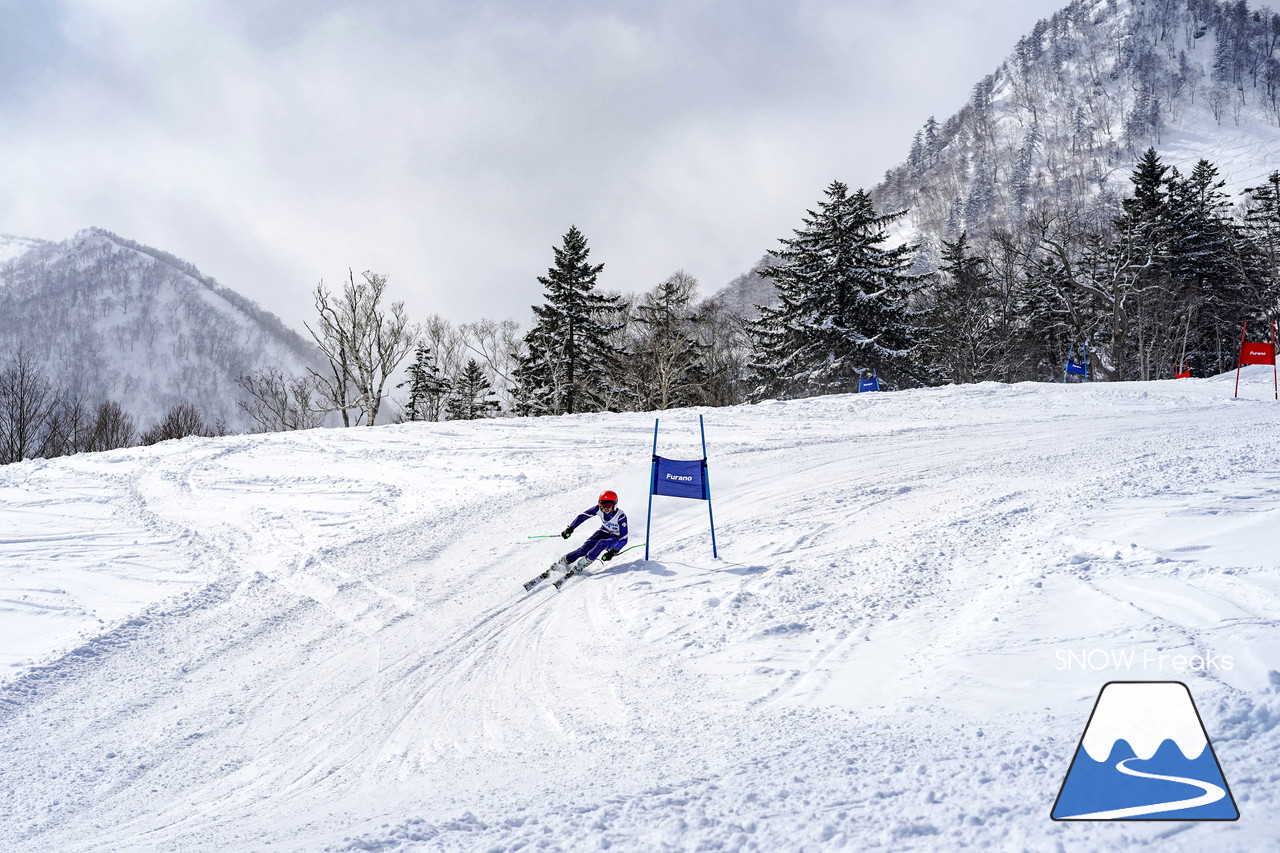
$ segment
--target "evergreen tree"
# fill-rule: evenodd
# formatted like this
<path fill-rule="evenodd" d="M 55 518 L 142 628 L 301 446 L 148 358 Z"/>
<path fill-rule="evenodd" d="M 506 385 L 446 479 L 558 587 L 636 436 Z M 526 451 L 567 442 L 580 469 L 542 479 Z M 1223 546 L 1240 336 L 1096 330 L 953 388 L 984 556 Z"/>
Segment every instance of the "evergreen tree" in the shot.
<path fill-rule="evenodd" d="M 564 235 L 562 246 L 554 249 L 554 265 L 538 281 L 544 286 L 546 302 L 533 308 L 536 323 L 525 337 L 527 351 L 514 373 L 517 410 L 520 414 L 556 414 L 595 411 L 602 409 L 611 384 L 616 380 L 621 352 L 608 342 L 609 335 L 620 328 L 621 300 L 615 296 L 607 296 L 595 291 L 596 279 L 604 265 L 589 264 L 586 239 L 575 226 Z"/>
<path fill-rule="evenodd" d="M 1060 379 L 1069 347 L 1087 340 L 1088 318 L 1064 296 L 1072 289 L 1066 269 L 1058 259 L 1041 256 L 1028 264 L 1016 287 L 1014 299 L 1021 319 L 1017 349 L 1019 368 L 1025 378 L 1037 381 L 1054 381 Z"/>
<path fill-rule="evenodd" d="M 1139 287 L 1166 278 L 1169 274 L 1171 230 L 1175 216 L 1171 206 L 1172 185 L 1178 177 L 1177 170 L 1164 165 L 1153 148 L 1149 148 L 1140 159 L 1130 177 L 1134 195 L 1122 201 L 1123 214 L 1114 223 L 1126 273 L 1134 279 L 1134 285 Z"/>
<path fill-rule="evenodd" d="M 923 130 L 923 137 L 925 160 L 927 166 L 932 166 L 936 160 L 941 147 L 938 122 L 934 116 L 930 116 L 926 121 Z"/>
<path fill-rule="evenodd" d="M 1149 378 L 1150 364 L 1173 360 L 1168 348 L 1172 329 L 1177 326 L 1177 306 L 1192 301 L 1185 295 L 1173 299 L 1178 284 L 1173 273 L 1173 247 L 1177 239 L 1176 214 L 1173 205 L 1173 188 L 1180 174 L 1162 163 L 1154 149 L 1148 148 L 1129 177 L 1135 194 L 1122 202 L 1123 213 L 1115 222 L 1115 234 L 1097 233 L 1089 235 L 1087 250 L 1083 254 L 1080 278 L 1092 299 L 1084 307 L 1094 315 L 1085 333 L 1098 332 L 1107 343 L 1094 351 L 1102 374 L 1113 380 Z"/>
<path fill-rule="evenodd" d="M 1170 202 L 1173 223 L 1169 265 L 1177 293 L 1195 316 L 1187 318 L 1186 357 L 1190 357 L 1211 372 L 1226 370 L 1235 363 L 1234 341 L 1241 323 L 1262 312 L 1262 280 L 1265 276 L 1260 254 L 1231 216 L 1227 195 L 1222 190 L 1226 183 L 1217 179 L 1217 169 L 1202 158 L 1185 179 L 1177 174 L 1171 183 Z"/>
<path fill-rule="evenodd" d="M 1041 372 L 1034 368 L 1040 360 L 1029 331 L 1045 309 L 1044 300 L 1038 300 L 1028 285 L 1025 270 L 1028 253 L 1023 241 L 1025 235 L 1015 235 L 1012 231 L 1001 230 L 994 233 L 992 241 L 983 253 L 986 261 L 984 266 L 992 285 L 996 302 L 993 334 L 1000 343 L 992 379 L 1009 383 L 1029 378 L 1041 378 Z"/>
<path fill-rule="evenodd" d="M 1095 234 L 1095 244 L 1106 249 L 1091 253 L 1084 267 L 1095 298 L 1093 309 L 1110 320 L 1106 375 L 1113 379 L 1147 379 L 1165 375 L 1172 366 L 1189 360 L 1209 373 L 1229 368 L 1233 350 L 1231 342 L 1242 321 L 1257 309 L 1267 272 L 1262 255 L 1232 216 L 1216 168 L 1206 160 L 1199 161 L 1188 176 L 1163 165 L 1153 150 L 1146 151 L 1131 176 L 1135 195 L 1123 202 L 1124 214 L 1116 220 L 1114 237 Z"/>
<path fill-rule="evenodd" d="M 409 386 L 409 396 L 404 411 L 404 419 L 408 421 L 437 421 L 441 419 L 443 401 L 450 388 L 450 383 L 441 375 L 430 348 L 423 343 L 419 343 L 415 351 L 414 361 L 408 368 L 408 379 L 396 387 Z"/>
<path fill-rule="evenodd" d="M 1243 227 L 1243 236 L 1254 245 L 1267 272 L 1265 286 L 1264 304 L 1273 318 L 1280 315 L 1280 171 L 1272 171 L 1264 185 L 1244 190 L 1249 196 Z M 1273 19 L 1275 27 L 1280 34 L 1280 14 Z"/>
<path fill-rule="evenodd" d="M 1155 222 L 1166 216 L 1170 178 L 1168 177 L 1169 167 L 1163 164 L 1154 148 L 1148 148 L 1139 161 L 1130 177 L 1133 188 L 1133 196 L 1122 202 L 1125 217 L 1134 221 Z"/>
<path fill-rule="evenodd" d="M 1186 281 L 1202 281 L 1224 275 L 1231 266 L 1236 233 L 1228 208 L 1228 197 L 1222 190 L 1226 182 L 1217 179 L 1217 168 L 1202 158 L 1185 179 L 1176 173 L 1170 184 L 1169 207 L 1171 239 L 1169 250 L 1171 275 Z"/>
<path fill-rule="evenodd" d="M 447 403 L 448 417 L 453 420 L 471 420 L 492 417 L 497 413 L 499 405 L 492 393 L 492 387 L 481 366 L 473 359 L 469 359 L 466 365 L 453 384 Z"/>
<path fill-rule="evenodd" d="M 1024 139 L 1023 143 L 1018 152 L 1017 159 L 1012 178 L 1013 196 L 1016 202 L 1020 207 L 1026 204 L 1034 188 L 1035 158 L 1043 140 L 1039 126 L 1033 124 L 1028 130 Z"/>
<path fill-rule="evenodd" d="M 850 196 L 846 185 L 836 180 L 827 188 L 817 211 L 810 211 L 792 238 L 783 238 L 774 262 L 760 273 L 775 282 L 780 302 L 776 308 L 764 307 L 751 329 L 754 343 L 753 369 L 758 387 L 752 396 L 804 396 L 855 390 L 861 373 L 874 371 L 891 384 L 919 378 L 910 354 L 923 330 L 917 326 L 918 312 L 908 308 L 909 297 L 919 288 L 921 277 L 907 274 L 913 247 L 904 245 L 885 249 L 887 226 L 904 213 L 878 215 L 867 192 L 860 190 Z"/>
<path fill-rule="evenodd" d="M 967 234 L 962 233 L 954 243 L 944 241 L 938 281 L 933 290 L 933 305 L 929 315 L 930 332 L 924 347 L 927 361 L 937 376 L 958 385 L 997 378 L 1001 343 L 995 335 L 999 330 L 999 295 L 984 258 L 971 254 Z"/>
<path fill-rule="evenodd" d="M 923 138 L 921 131 L 917 131 L 913 138 L 913 141 L 908 156 L 907 163 L 912 170 L 917 173 L 921 171 L 925 164 L 925 150 Z"/>

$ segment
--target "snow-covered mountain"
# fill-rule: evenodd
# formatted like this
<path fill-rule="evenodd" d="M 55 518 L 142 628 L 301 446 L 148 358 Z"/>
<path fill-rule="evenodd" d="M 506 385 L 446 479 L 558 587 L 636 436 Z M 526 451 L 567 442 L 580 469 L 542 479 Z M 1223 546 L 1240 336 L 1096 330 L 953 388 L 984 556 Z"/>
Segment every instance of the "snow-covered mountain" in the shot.
<path fill-rule="evenodd" d="M 770 263 L 772 257 L 767 253 L 747 272 L 739 276 L 710 297 L 737 316 L 755 320 L 759 315 L 759 308 L 763 306 L 772 307 L 778 303 L 777 289 L 773 282 L 761 275 L 760 271 Z"/>
<path fill-rule="evenodd" d="M 1280 594 L 1274 544 L 1280 524 L 1279 417 L 1270 367 L 1248 367 L 1236 401 L 1233 376 L 1146 383 L 971 385 L 662 413 L 659 453 L 700 459 L 697 414 L 704 414 L 719 559 L 712 559 L 706 504 L 661 497 L 645 530 L 654 415 L 637 413 L 499 419 L 198 439 L 0 467 L 0 531 L 0 588 L 0 849 L 39 853 L 154 851 L 750 850 L 773 851 L 1135 850 L 1258 853 L 1280 836 Z M 1125 680 L 1186 682 L 1242 813 L 1236 823 L 1055 823 L 1049 815 L 1102 684 Z M 635 543 L 650 542 L 558 591 L 520 586 L 570 546 L 554 534 L 607 487 L 619 491 Z M 1141 740 L 1128 716 L 1102 734 Z"/>
<path fill-rule="evenodd" d="M 239 374 L 270 366 L 300 375 L 319 355 L 312 344 L 246 298 L 204 276 L 190 263 L 99 229 L 87 229 L 62 243 L 11 237 L 0 238 L 0 359 L 22 348 L 55 383 L 89 401 L 116 400 L 144 427 L 179 402 L 195 403 L 209 422 L 221 420 L 234 427 L 247 426 L 235 402 L 241 395 L 234 381 Z"/>
<path fill-rule="evenodd" d="M 35 248 L 45 245 L 46 241 L 30 238 L 18 237 L 10 235 L 0 235 L 0 265 L 16 258 Z"/>
<path fill-rule="evenodd" d="M 1038 23 L 992 73 L 975 84 L 970 100 L 947 119 L 926 119 L 903 163 L 888 169 L 872 193 L 878 211 L 909 211 L 891 230 L 896 239 L 920 244 L 917 269 L 928 272 L 938 267 L 942 242 L 965 232 L 980 245 L 996 231 L 1024 233 L 1033 219 L 1042 223 L 1079 221 L 1104 230 L 1119 212 L 1121 199 L 1131 194 L 1130 175 L 1140 154 L 1154 146 L 1164 163 L 1187 173 L 1202 157 L 1214 163 L 1231 197 L 1266 183 L 1267 176 L 1280 167 L 1280 17 L 1267 8 L 1217 0 L 1074 0 L 1053 16 Z M 714 296 L 735 307 L 770 303 L 775 297 L 770 283 L 758 276 L 759 263 Z"/>
<path fill-rule="evenodd" d="M 902 232 L 924 243 L 924 266 L 936 265 L 940 239 L 954 239 L 962 230 L 979 239 L 997 229 L 1018 229 L 1032 217 L 1083 217 L 1105 223 L 1118 212 L 1120 198 L 1131 193 L 1128 178 L 1140 153 L 1153 146 L 1165 162 L 1186 172 L 1202 157 L 1215 163 L 1231 194 L 1260 185 L 1280 164 L 1280 19 L 1266 7 L 1214 0 L 1075 0 L 1050 18 L 1039 22 L 992 74 L 978 82 L 968 103 L 945 121 L 928 120 L 918 134 L 905 162 L 889 171 L 873 193 L 880 210 L 910 209 Z"/>

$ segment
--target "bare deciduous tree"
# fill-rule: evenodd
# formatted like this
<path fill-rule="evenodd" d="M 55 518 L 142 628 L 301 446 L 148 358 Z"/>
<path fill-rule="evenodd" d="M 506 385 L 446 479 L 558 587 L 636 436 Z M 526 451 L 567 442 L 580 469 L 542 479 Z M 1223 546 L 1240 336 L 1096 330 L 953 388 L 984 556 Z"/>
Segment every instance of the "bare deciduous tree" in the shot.
<path fill-rule="evenodd" d="M 450 382 L 462 371 L 468 346 L 466 334 L 441 315 L 436 314 L 429 317 L 422 327 L 421 336 L 434 355 L 436 364 L 442 377 Z"/>
<path fill-rule="evenodd" d="M 677 406 L 693 405 L 700 401 L 705 378 L 704 347 L 697 341 L 696 316 L 691 306 L 699 283 L 694 277 L 681 269 L 643 295 L 634 309 L 634 328 L 630 345 L 636 378 L 640 380 L 637 391 L 641 408 L 661 410 Z"/>
<path fill-rule="evenodd" d="M 374 425 L 382 403 L 387 380 L 414 345 L 418 330 L 408 323 L 402 302 L 393 303 L 385 310 L 381 304 L 387 285 L 387 276 L 364 271 L 361 282 L 356 282 L 350 270 L 341 296 L 334 296 L 321 281 L 314 295 L 319 318 L 316 329 L 307 324 L 308 330 L 331 364 L 329 374 L 310 371 L 326 404 L 318 410 L 341 412 L 344 426 Z M 354 423 L 350 414 L 355 409 Z"/>
<path fill-rule="evenodd" d="M 462 324 L 460 330 L 463 334 L 466 348 L 480 357 L 480 361 L 498 398 L 503 411 L 510 412 L 514 405 L 512 395 L 515 381 L 512 375 L 524 353 L 524 343 L 517 321 L 509 319 L 500 321 L 485 318 L 475 322 Z"/>
<path fill-rule="evenodd" d="M 236 405 L 252 419 L 261 432 L 273 432 L 315 428 L 322 424 L 324 415 L 314 398 L 317 392 L 317 379 L 313 376 L 295 377 L 285 375 L 273 366 L 238 376 L 235 382 L 249 395 L 249 399 L 238 400 Z"/>
<path fill-rule="evenodd" d="M 750 341 L 747 331 L 748 319 L 721 302 L 709 298 L 697 306 L 697 340 L 703 348 L 706 376 L 702 391 L 704 404 L 715 406 L 733 405 L 743 402 L 746 396 L 747 370 L 750 354 Z"/>
<path fill-rule="evenodd" d="M 1208 102 L 1216 122 L 1220 125 L 1223 114 L 1230 104 L 1232 97 L 1227 87 L 1221 83 L 1216 83 L 1210 90 L 1208 94 Z"/>
<path fill-rule="evenodd" d="M 141 435 L 140 444 L 147 446 L 163 441 L 191 436 L 211 437 L 224 434 L 221 425 L 210 426 L 205 421 L 199 410 L 191 403 L 181 403 L 172 407 L 162 419 Z"/>
<path fill-rule="evenodd" d="M 94 413 L 92 434 L 86 450 L 91 451 L 104 451 L 128 447 L 134 445 L 137 435 L 134 420 L 117 401 L 108 400 L 98 405 Z"/>
<path fill-rule="evenodd" d="M 88 449 L 88 445 L 92 435 L 92 416 L 83 399 L 77 396 L 62 397 L 51 413 L 46 426 L 46 433 L 42 442 L 41 456 L 52 458 L 77 454 Z"/>
<path fill-rule="evenodd" d="M 350 341 L 352 318 L 348 317 L 343 302 L 336 300 L 321 280 L 314 293 L 314 303 L 318 314 L 317 329 L 303 323 L 329 362 L 330 368 L 328 375 L 308 369 L 322 397 L 321 413 L 337 412 L 341 414 L 344 427 L 352 426 L 350 410 L 353 406 L 352 400 L 355 395 L 353 379 L 354 373 L 350 355 L 352 348 Z"/>
<path fill-rule="evenodd" d="M 0 373 L 0 465 L 45 455 L 49 422 L 61 403 L 63 395 L 43 374 L 24 350 L 18 350 Z"/>

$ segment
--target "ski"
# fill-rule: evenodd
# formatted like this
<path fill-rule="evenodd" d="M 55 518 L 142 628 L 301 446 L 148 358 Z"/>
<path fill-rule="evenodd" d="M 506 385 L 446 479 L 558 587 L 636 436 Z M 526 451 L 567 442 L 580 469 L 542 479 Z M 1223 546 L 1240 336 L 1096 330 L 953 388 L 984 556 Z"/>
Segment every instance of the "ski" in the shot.
<path fill-rule="evenodd" d="M 523 584 L 524 589 L 527 593 L 543 580 L 547 579 L 552 571 L 548 569 Z"/>
<path fill-rule="evenodd" d="M 553 582 L 553 585 L 557 592 L 558 592 L 569 579 L 582 574 L 581 570 L 571 570 L 559 579 Z"/>
<path fill-rule="evenodd" d="M 562 561 L 558 561 L 552 564 L 549 568 L 522 585 L 526 592 L 530 591 L 542 581 L 548 579 L 553 571 L 568 568 L 566 564 Z"/>
<path fill-rule="evenodd" d="M 553 582 L 555 588 L 558 592 L 566 582 L 575 577 L 579 577 L 592 574 L 588 569 L 593 568 L 597 568 L 601 565 L 595 562 L 591 562 L 586 565 L 570 569 L 564 576 Z M 634 561 L 624 564 L 621 563 L 609 565 L 631 565 Z"/>
<path fill-rule="evenodd" d="M 566 582 L 572 578 L 590 573 L 585 570 L 597 564 L 592 561 L 584 565 L 571 568 L 561 577 L 551 583 L 558 592 Z M 534 577 L 523 585 L 527 593 L 544 580 L 548 579 L 552 571 L 563 568 L 562 564 L 557 563 L 547 570 Z"/>

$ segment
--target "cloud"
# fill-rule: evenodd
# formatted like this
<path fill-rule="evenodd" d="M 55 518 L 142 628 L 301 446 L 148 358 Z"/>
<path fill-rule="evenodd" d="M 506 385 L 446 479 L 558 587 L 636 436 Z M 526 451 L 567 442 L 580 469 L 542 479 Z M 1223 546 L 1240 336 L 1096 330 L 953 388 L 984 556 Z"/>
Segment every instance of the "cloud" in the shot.
<path fill-rule="evenodd" d="M 4 44 L 22 44 L 21 62 L 33 72 L 0 85 L 0 177 L 11 192 L 0 204 L 0 231 L 57 239 L 94 224 L 178 254 L 298 326 L 310 314 L 309 292 L 321 277 L 336 281 L 348 267 L 385 271 L 414 316 L 512 317 L 526 324 L 553 246 L 572 223 L 585 231 L 609 289 L 645 290 L 680 267 L 700 278 L 708 294 L 742 271 L 792 229 L 832 178 L 868 187 L 903 156 L 915 129 L 931 112 L 942 117 L 961 106 L 973 82 L 994 68 L 1023 31 L 1056 4 L 1021 3 L 1016 13 L 992 0 L 796 4 L 713 2 L 558 3 L 274 2 L 77 0 L 60 4 L 24 4 Z"/>

